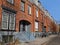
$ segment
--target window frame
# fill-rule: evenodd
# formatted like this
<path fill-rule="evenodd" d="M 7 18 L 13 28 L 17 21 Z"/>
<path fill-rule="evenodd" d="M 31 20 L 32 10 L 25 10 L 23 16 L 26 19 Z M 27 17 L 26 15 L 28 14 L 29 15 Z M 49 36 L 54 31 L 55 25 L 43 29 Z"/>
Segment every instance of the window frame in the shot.
<path fill-rule="evenodd" d="M 11 17 L 11 14 L 13 14 L 14 17 L 14 22 L 10 22 L 12 19 L 10 18 L 10 21 L 9 21 L 10 24 L 9 24 L 9 30 L 10 28 L 13 28 L 13 27 L 10 27 L 13 24 L 14 27 L 14 30 L 15 30 L 15 22 L 16 20 L 15 20 L 15 14 L 13 13 L 10 14 L 10 17 Z M 11 24 L 11 25 L 10 25 Z"/>
<path fill-rule="evenodd" d="M 20 2 L 21 7 L 21 11 L 25 12 L 25 2 L 21 0 L 21 4 Z M 23 7 L 22 5 L 23 3 Z M 23 9 L 22 10 L 22 8 L 23 8 Z"/>
<path fill-rule="evenodd" d="M 13 42 L 13 35 L 9 35 L 9 38 L 8 35 L 2 35 L 2 41 L 4 41 L 4 43 L 8 43 L 8 38 L 10 43 L 12 40 Z"/>
<path fill-rule="evenodd" d="M 39 30 L 39 22 L 37 21 L 35 21 L 35 32 L 38 32 Z M 36 31 L 36 29 L 37 29 L 37 30 Z"/>
<path fill-rule="evenodd" d="M 28 5 L 28 14 L 31 15 L 32 14 L 32 10 L 30 9 L 32 9 L 30 5 Z"/>
<path fill-rule="evenodd" d="M 39 12 L 37 8 L 36 11 L 36 17 L 38 17 L 39 13 L 37 12 Z"/>
<path fill-rule="evenodd" d="M 9 13 L 5 13 L 5 10 L 3 10 L 3 12 L 2 12 L 2 27 L 4 23 L 7 23 L 7 28 L 5 28 L 3 27 L 3 29 L 8 29 L 8 19 L 7 19 L 7 22 L 5 20 L 3 20 L 3 16 Z M 5 13 L 5 14 L 4 14 Z"/>
<path fill-rule="evenodd" d="M 10 31 L 9 27 L 10 28 L 10 21 L 11 19 L 10 19 L 11 14 L 14 15 L 14 18 L 17 18 L 15 17 L 16 16 L 15 13 L 5 10 L 3 8 L 2 15 L 5 15 L 3 13 L 8 13 L 9 16 L 9 18 L 7 19 L 8 21 L 7 25 L 9 26 L 6 29 L 4 29 L 4 27 L 1 27 L 3 30 L 9 30 Z M 16 20 L 14 19 L 13 26 L 15 26 L 13 27 L 14 28 L 14 30 L 12 29 L 14 31 L 16 26 Z M 2 20 L 3 20 L 3 17 L 2 17 Z M 4 23 L 2 23 L 2 26 Z M 3 22 L 3 21 L 2 22 Z M 12 23 L 11 23 L 12 24 Z"/>

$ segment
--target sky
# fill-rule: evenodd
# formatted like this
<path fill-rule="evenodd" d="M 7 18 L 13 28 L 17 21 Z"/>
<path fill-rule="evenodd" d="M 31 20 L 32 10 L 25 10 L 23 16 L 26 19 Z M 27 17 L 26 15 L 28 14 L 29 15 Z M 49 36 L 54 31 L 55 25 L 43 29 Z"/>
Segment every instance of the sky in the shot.
<path fill-rule="evenodd" d="M 50 14 L 56 21 L 60 21 L 60 0 L 40 0 L 40 1 L 45 9 L 47 9 Z"/>

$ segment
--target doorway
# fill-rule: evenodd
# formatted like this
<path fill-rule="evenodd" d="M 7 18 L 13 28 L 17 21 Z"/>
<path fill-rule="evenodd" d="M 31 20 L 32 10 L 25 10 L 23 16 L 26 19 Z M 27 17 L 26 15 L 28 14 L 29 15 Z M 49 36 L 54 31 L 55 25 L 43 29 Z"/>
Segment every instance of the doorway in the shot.
<path fill-rule="evenodd" d="M 31 26 L 30 22 L 23 20 L 21 21 L 20 22 L 20 26 L 19 24 L 20 28 L 20 33 L 21 31 L 24 32 L 29 32 L 31 28 Z"/>

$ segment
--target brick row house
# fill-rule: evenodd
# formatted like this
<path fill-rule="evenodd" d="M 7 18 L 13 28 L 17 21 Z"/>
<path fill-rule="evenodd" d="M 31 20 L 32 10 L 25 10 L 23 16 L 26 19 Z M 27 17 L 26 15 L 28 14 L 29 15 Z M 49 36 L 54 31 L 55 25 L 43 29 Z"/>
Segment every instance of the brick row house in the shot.
<path fill-rule="evenodd" d="M 9 40 L 7 40 L 8 39 L 8 36 L 10 37 L 13 37 L 13 35 L 11 35 L 12 34 L 12 32 L 31 32 L 34 36 L 37 36 L 38 35 L 38 33 L 43 32 L 43 31 L 48 32 L 50 28 L 51 29 L 51 24 L 50 23 L 51 23 L 51 19 L 49 18 L 49 16 L 46 16 L 45 12 L 41 9 L 41 7 L 40 7 L 40 1 L 36 0 L 35 2 L 34 0 L 0 0 L 0 33 L 1 33 L 2 39 L 1 41 L 3 40 L 5 42 L 7 43 L 7 41 L 9 41 Z M 4 37 L 6 37 L 4 38 Z M 35 33 L 36 33 L 36 34 Z M 8 35 L 9 34 L 9 35 Z M 7 39 L 6 38 L 7 38 Z M 9 38 L 10 39 L 10 38 Z M 12 39 L 11 40 L 12 40 Z"/>

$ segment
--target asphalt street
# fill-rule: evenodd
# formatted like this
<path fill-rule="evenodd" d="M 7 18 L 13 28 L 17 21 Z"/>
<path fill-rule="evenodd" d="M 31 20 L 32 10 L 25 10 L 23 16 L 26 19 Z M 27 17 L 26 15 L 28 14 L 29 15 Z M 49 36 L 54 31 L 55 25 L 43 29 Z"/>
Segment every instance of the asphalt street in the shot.
<path fill-rule="evenodd" d="M 55 37 L 48 41 L 49 42 L 43 45 L 60 45 L 60 35 L 56 36 L 58 37 Z"/>

